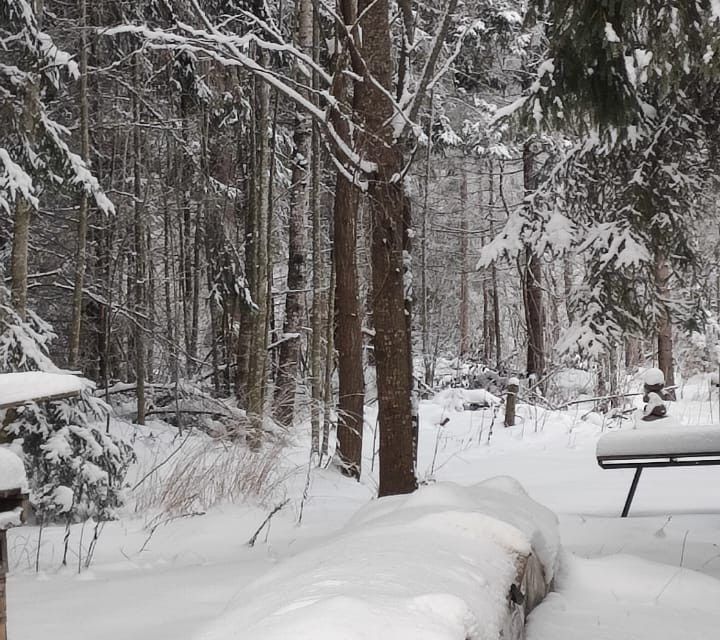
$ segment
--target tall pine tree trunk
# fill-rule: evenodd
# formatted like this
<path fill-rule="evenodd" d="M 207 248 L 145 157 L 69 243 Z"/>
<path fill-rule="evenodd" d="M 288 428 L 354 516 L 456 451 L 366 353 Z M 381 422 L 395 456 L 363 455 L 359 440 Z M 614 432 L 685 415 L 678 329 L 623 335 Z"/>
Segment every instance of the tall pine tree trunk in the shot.
<path fill-rule="evenodd" d="M 394 139 L 391 124 L 394 114 L 392 105 L 385 92 L 391 89 L 392 63 L 388 0 L 360 0 L 358 10 L 362 32 L 362 53 L 373 83 L 368 78 L 356 84 L 357 106 L 365 127 L 362 149 L 367 158 L 377 165 L 377 171 L 370 177 L 368 194 L 373 228 L 371 245 L 373 318 L 375 329 L 374 347 L 377 371 L 379 436 L 379 496 L 412 492 L 417 486 L 414 470 L 413 431 L 411 400 L 411 379 L 408 328 L 405 307 L 405 289 L 403 279 L 404 215 L 406 202 L 401 176 L 403 165 L 401 149 Z"/>
<path fill-rule="evenodd" d="M 361 465 L 364 401 L 364 381 L 362 357 L 362 317 L 360 311 L 357 263 L 358 189 L 338 170 L 333 211 L 333 255 L 335 263 L 335 310 L 336 320 L 335 345 L 338 352 L 338 377 L 339 385 L 338 398 L 337 455 L 341 470 L 350 477 L 360 479 Z M 349 103 L 347 81 L 343 73 L 337 73 L 333 94 L 347 110 Z M 340 9 L 343 22 L 349 27 L 356 22 L 356 6 L 354 0 L 340 0 Z M 344 33 L 340 32 L 337 39 L 343 48 L 337 64 L 344 68 L 349 65 L 348 51 Z M 335 120 L 335 128 L 345 141 L 350 142 L 350 137 L 346 121 L 338 116 Z"/>

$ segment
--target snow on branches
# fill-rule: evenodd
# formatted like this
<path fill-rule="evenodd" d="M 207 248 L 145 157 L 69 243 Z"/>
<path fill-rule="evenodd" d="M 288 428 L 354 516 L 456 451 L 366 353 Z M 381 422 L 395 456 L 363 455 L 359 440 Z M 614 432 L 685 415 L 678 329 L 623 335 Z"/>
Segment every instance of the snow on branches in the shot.
<path fill-rule="evenodd" d="M 20 407 L 7 410 L 3 418 L 4 429 L 23 458 L 30 486 L 30 500 L 38 517 L 45 522 L 61 519 L 67 521 L 83 520 L 91 517 L 100 520 L 112 519 L 124 500 L 126 469 L 134 457 L 132 446 L 104 430 L 107 406 L 92 395 L 92 386 L 88 383 L 77 399 L 63 399 L 40 403 L 30 402 Z M 50 325 L 28 310 L 26 320 L 21 319 L 11 307 L 0 305 L 0 372 L 33 371 L 60 372 L 48 355 L 48 346 L 55 336 Z M 2 288 L 0 300 L 8 298 L 7 292 Z"/>

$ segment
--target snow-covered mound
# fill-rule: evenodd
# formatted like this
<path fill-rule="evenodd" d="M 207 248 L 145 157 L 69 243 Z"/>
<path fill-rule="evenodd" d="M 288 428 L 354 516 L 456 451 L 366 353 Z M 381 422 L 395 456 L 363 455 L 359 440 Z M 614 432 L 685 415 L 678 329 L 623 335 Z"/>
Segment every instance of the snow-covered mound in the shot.
<path fill-rule="evenodd" d="M 432 401 L 441 407 L 447 412 L 452 411 L 460 412 L 466 409 L 470 405 L 476 405 L 480 407 L 488 407 L 502 403 L 500 398 L 486 390 L 482 389 L 447 388 L 441 391 L 436 394 Z"/>
<path fill-rule="evenodd" d="M 28 488 L 26 474 L 22 460 L 14 453 L 5 447 L 0 447 L 0 491 L 6 491 L 15 489 L 19 489 L 23 492 L 27 492 Z"/>
<path fill-rule="evenodd" d="M 357 513 L 340 533 L 286 561 L 255 583 L 251 583 L 235 598 L 229 612 L 199 637 L 203 640 L 334 640 L 341 637 L 345 640 L 498 640 L 508 611 L 508 592 L 517 578 L 519 561 L 536 549 L 548 582 L 555 570 L 559 544 L 556 516 L 530 499 L 516 481 L 508 478 L 496 478 L 468 488 L 448 483 L 427 486 L 410 495 L 394 496 L 375 501 Z"/>

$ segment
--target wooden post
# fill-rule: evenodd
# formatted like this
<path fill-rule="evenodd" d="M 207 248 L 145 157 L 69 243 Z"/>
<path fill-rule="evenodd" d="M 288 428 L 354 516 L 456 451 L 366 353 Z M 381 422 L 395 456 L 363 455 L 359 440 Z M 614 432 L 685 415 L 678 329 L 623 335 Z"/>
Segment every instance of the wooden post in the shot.
<path fill-rule="evenodd" d="M 6 576 L 8 568 L 7 555 L 7 551 L 6 530 L 0 530 L 0 640 L 7 640 L 7 614 L 6 585 Z"/>
<path fill-rule="evenodd" d="M 504 426 L 507 427 L 514 426 L 515 422 L 515 412 L 517 395 L 519 388 L 519 381 L 517 377 L 513 377 L 508 380 L 505 413 Z"/>

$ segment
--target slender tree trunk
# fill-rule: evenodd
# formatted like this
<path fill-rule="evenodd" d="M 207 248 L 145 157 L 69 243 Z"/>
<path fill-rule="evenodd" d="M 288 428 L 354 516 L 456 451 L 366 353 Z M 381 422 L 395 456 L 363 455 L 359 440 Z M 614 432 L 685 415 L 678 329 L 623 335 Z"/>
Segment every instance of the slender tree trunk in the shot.
<path fill-rule="evenodd" d="M 391 90 L 392 64 L 388 0 L 360 0 L 358 8 L 362 33 L 362 49 L 368 72 L 376 82 L 365 81 L 356 84 L 357 105 L 365 126 L 363 150 L 368 159 L 376 163 L 377 171 L 370 177 L 368 194 L 373 227 L 371 249 L 373 296 L 373 319 L 376 333 L 374 341 L 377 372 L 379 436 L 379 496 L 412 492 L 418 486 L 414 475 L 413 426 L 411 400 L 411 379 L 408 331 L 405 306 L 405 289 L 403 280 L 404 214 L 407 205 L 401 175 L 403 166 L 401 150 L 394 138 L 390 123 L 394 115 L 392 105 L 377 83 L 387 91 Z"/>
<path fill-rule="evenodd" d="M 323 292 L 322 287 L 324 262 L 323 253 L 324 249 L 320 200 L 321 177 L 320 172 L 320 137 L 317 127 L 313 127 L 311 133 L 311 184 L 309 197 L 310 201 L 309 206 L 312 218 L 312 253 L 313 257 L 312 294 L 312 312 L 311 323 L 312 327 L 310 360 L 311 364 L 311 392 L 312 396 L 311 409 L 311 454 L 320 454 L 320 427 L 323 410 L 323 385 L 322 338 L 324 329 L 331 336 L 334 319 L 331 313 L 323 326 L 323 307 L 328 305 L 334 294 L 332 286 Z M 316 19 L 313 23 L 313 58 L 317 61 L 319 57 L 320 34 Z M 315 73 L 313 79 L 313 89 L 317 88 L 318 80 Z M 324 438 L 322 443 L 323 453 L 327 453 L 327 444 Z M 326 330 L 327 325 L 331 328 Z"/>
<path fill-rule="evenodd" d="M 137 405 L 137 412 L 136 423 L 141 425 L 145 424 L 145 387 L 146 371 L 145 316 L 146 312 L 145 297 L 145 264 L 146 260 L 145 241 L 144 210 L 142 192 L 141 151 L 140 120 L 141 116 L 140 101 L 134 93 L 132 98 L 134 123 L 133 130 L 133 148 L 134 156 L 133 169 L 134 199 L 134 237 L 135 259 L 134 284 L 134 305 L 136 320 L 138 327 L 134 336 L 135 366 Z M 140 87 L 140 63 L 139 54 L 135 53 L 133 65 L 133 72 L 136 87 Z"/>
<path fill-rule="evenodd" d="M 307 202 L 308 198 L 308 172 L 310 159 L 312 126 L 309 116 L 301 111 L 297 111 L 293 142 L 294 148 L 291 184 L 288 235 L 288 268 L 283 341 L 280 346 L 279 353 L 278 373 L 275 418 L 282 424 L 289 425 L 293 424 L 295 398 L 302 342 L 300 337 L 305 314 L 304 293 L 306 281 L 305 271 Z M 313 8 L 311 0 L 299 0 L 297 36 L 297 49 L 309 54 L 313 46 Z M 309 93 L 302 88 L 307 82 L 298 69 L 296 76 L 300 92 L 306 99 Z M 298 338 L 289 338 L 296 334 Z"/>
<path fill-rule="evenodd" d="M 528 244 L 525 249 L 525 261 L 523 277 L 523 291 L 528 339 L 527 360 L 527 374 L 540 380 L 545 373 L 545 348 L 544 344 L 545 320 L 543 305 L 541 258 L 535 254 L 533 249 Z M 531 195 L 536 188 L 536 180 L 533 145 L 531 140 L 527 140 L 523 147 L 523 167 L 525 196 Z"/>
<path fill-rule="evenodd" d="M 74 286 L 73 292 L 71 325 L 70 329 L 68 363 L 70 368 L 75 369 L 78 365 L 79 359 L 83 292 L 86 263 L 86 247 L 88 223 L 88 197 L 84 190 L 80 198 L 80 204 L 78 212 L 78 223 Z M 89 161 L 89 124 L 88 101 L 88 57 L 86 28 L 87 24 L 87 0 L 80 0 L 80 51 L 79 56 L 80 78 L 80 121 L 81 143 L 81 157 L 87 164 Z"/>
<path fill-rule="evenodd" d="M 460 275 L 459 325 L 460 341 L 460 357 L 464 358 L 468 353 L 470 340 L 469 331 L 469 301 L 468 278 L 468 222 L 467 217 L 468 195 L 467 170 L 464 160 L 461 167 L 460 202 Z"/>
<path fill-rule="evenodd" d="M 258 447 L 261 439 L 266 381 L 268 300 L 268 243 L 270 168 L 271 146 L 268 134 L 270 122 L 270 93 L 268 85 L 255 77 L 254 82 L 256 113 L 255 145 L 257 157 L 255 178 L 256 183 L 252 230 L 252 266 L 254 273 L 254 286 L 253 299 L 258 309 L 248 317 L 252 323 L 247 385 L 247 409 L 250 422 L 250 430 L 248 441 L 251 447 Z M 267 53 L 260 53 L 261 63 L 266 62 Z"/>
<path fill-rule="evenodd" d="M 434 359 L 431 355 L 428 297 L 427 268 L 429 201 L 429 191 L 431 164 L 431 155 L 432 145 L 427 143 L 426 149 L 421 230 L 422 239 L 420 250 L 421 267 L 420 280 L 421 285 L 420 300 L 422 342 L 425 384 L 432 387 L 434 374 Z M 427 132 L 428 141 L 431 137 L 434 120 L 434 90 L 430 95 L 430 115 Z"/>
<path fill-rule="evenodd" d="M 674 373 L 672 328 L 671 319 L 668 307 L 664 302 L 669 297 L 669 282 L 671 275 L 671 270 L 668 260 L 660 253 L 656 257 L 656 266 L 655 270 L 656 284 L 659 296 L 663 303 L 657 323 L 658 367 L 665 375 L 665 387 L 670 387 L 675 384 Z M 667 393 L 668 399 L 675 400 L 675 391 L 670 389 Z"/>
<path fill-rule="evenodd" d="M 250 161 L 244 177 L 248 186 L 247 190 L 248 196 L 243 200 L 238 199 L 235 204 L 236 214 L 243 232 L 244 263 L 247 286 L 254 303 L 256 294 L 255 243 L 254 236 L 255 198 L 251 195 L 256 191 L 257 161 L 256 137 L 254 133 L 255 123 L 250 127 L 251 133 L 247 138 L 242 128 L 238 127 L 238 155 L 237 162 L 242 166 L 244 156 L 249 156 Z M 253 312 L 248 310 L 234 309 L 239 314 L 239 333 L 236 344 L 236 363 L 235 392 L 239 406 L 247 408 L 250 370 L 250 353 L 252 342 Z"/>
<path fill-rule="evenodd" d="M 30 203 L 19 195 L 16 204 L 13 231 L 11 262 L 11 304 L 21 318 L 25 318 L 27 307 L 28 246 L 30 222 L 32 211 L 32 207 Z"/>
<path fill-rule="evenodd" d="M 11 302 L 14 309 L 21 318 L 25 319 L 27 307 L 29 234 L 33 205 L 20 194 L 18 193 L 15 208 L 15 214 L 13 224 L 13 234 L 11 254 Z M 23 117 L 26 134 L 30 143 L 34 142 L 38 114 L 39 94 L 39 88 L 37 80 L 30 80 L 26 88 L 26 94 Z M 40 7 L 35 11 L 40 21 Z"/>
<path fill-rule="evenodd" d="M 334 316 L 335 298 L 330 293 L 327 297 L 327 317 L 325 341 L 326 345 L 324 369 L 324 408 L 322 442 L 320 460 L 328 456 L 331 425 L 331 413 L 333 398 L 332 376 L 334 368 L 334 356 L 335 352 L 334 345 Z M 336 276 L 333 264 L 331 261 L 330 270 L 330 283 L 329 292 L 333 291 Z"/>
<path fill-rule="evenodd" d="M 496 370 L 500 371 L 502 360 L 502 346 L 499 292 L 497 273 L 497 269 L 494 261 L 490 268 L 490 275 L 491 283 L 490 294 L 492 305 L 492 316 L 489 323 L 491 327 L 490 337 L 494 347 L 495 355 L 495 362 Z M 488 201 L 490 238 L 494 237 L 495 233 L 494 220 L 495 194 L 495 185 L 493 173 L 494 169 L 493 161 L 489 161 L 489 185 Z M 502 189 L 502 184 L 503 176 L 499 175 L 500 189 Z"/>

